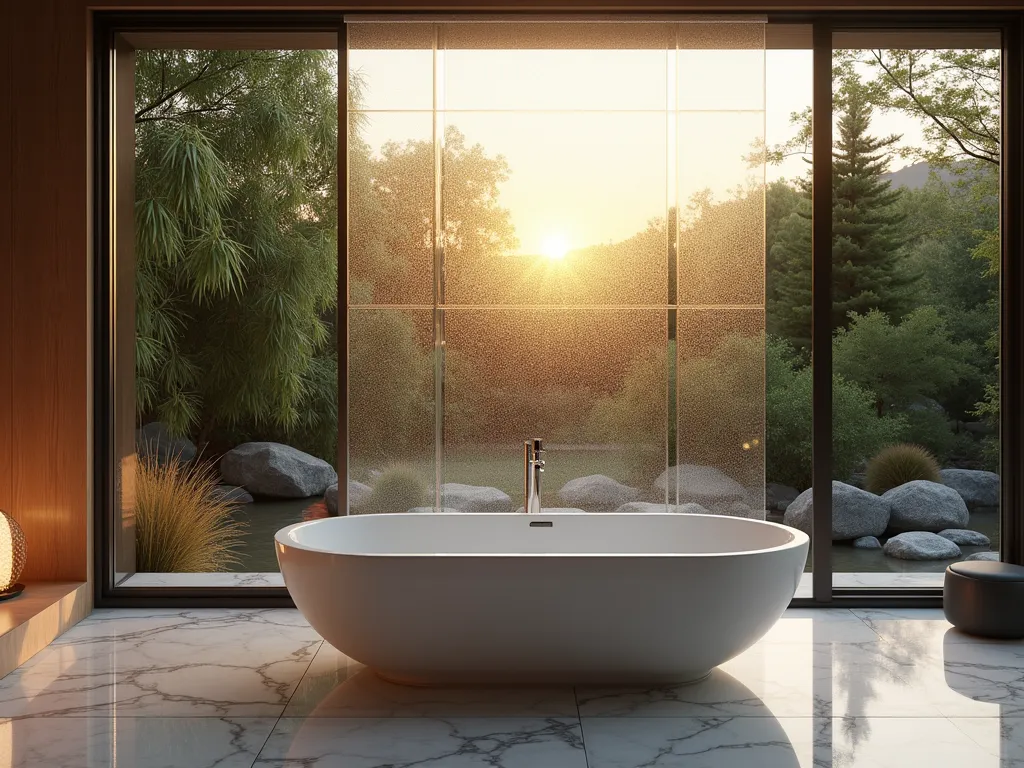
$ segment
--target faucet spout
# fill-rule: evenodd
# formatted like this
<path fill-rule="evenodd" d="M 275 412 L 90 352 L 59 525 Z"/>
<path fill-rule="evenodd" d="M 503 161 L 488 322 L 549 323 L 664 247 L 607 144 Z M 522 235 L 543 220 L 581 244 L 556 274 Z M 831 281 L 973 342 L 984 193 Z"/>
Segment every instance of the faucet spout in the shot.
<path fill-rule="evenodd" d="M 542 457 L 544 451 L 542 438 L 534 438 L 525 441 L 524 446 L 524 512 L 528 514 L 541 512 L 541 481 L 545 463 Z"/>

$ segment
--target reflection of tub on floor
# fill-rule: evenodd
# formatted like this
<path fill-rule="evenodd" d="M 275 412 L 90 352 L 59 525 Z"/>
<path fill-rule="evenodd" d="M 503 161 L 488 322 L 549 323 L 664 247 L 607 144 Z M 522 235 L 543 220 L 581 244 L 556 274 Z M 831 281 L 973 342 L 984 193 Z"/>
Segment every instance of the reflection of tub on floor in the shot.
<path fill-rule="evenodd" d="M 413 684 L 679 682 L 696 680 L 753 644 L 778 620 L 792 598 L 807 558 L 808 537 L 800 531 L 757 520 L 701 515 L 649 514 L 477 514 L 439 513 L 428 515 L 365 515 L 322 519 L 285 527 L 276 536 L 277 554 L 288 590 L 306 619 L 333 646 L 387 678 Z"/>
<path fill-rule="evenodd" d="M 765 767 L 790 768 L 811 764 L 815 747 L 828 749 L 829 729 L 806 718 L 792 719 L 789 733 L 755 693 L 729 674 L 715 669 L 707 679 L 696 684 L 656 689 L 678 705 L 703 717 L 620 717 L 620 711 L 632 713 L 656 692 L 642 687 L 489 687 L 485 686 L 434 688 L 402 686 L 384 681 L 368 669 L 324 645 L 290 703 L 263 756 L 298 763 L 327 755 L 339 761 L 357 758 L 376 765 L 437 762 L 439 766 L 477 755 L 482 763 L 508 765 L 582 765 L 584 744 L 590 764 L 647 765 L 666 760 L 704 761 L 719 751 L 727 764 L 743 764 L 743 754 Z M 729 717 L 733 711 L 755 712 L 757 716 Z"/>

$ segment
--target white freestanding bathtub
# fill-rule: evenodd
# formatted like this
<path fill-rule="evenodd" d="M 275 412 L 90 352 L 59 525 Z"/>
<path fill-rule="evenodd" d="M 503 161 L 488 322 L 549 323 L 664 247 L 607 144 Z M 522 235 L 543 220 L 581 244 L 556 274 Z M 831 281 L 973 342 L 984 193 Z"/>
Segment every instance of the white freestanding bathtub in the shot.
<path fill-rule="evenodd" d="M 276 552 L 286 585 L 302 615 L 331 645 L 390 680 L 409 684 L 682 682 L 696 680 L 753 644 L 777 621 L 793 597 L 805 563 L 809 541 L 803 532 L 773 523 L 724 516 L 673 514 L 494 514 L 440 513 L 364 515 L 329 518 L 287 526 L 276 534 Z"/>

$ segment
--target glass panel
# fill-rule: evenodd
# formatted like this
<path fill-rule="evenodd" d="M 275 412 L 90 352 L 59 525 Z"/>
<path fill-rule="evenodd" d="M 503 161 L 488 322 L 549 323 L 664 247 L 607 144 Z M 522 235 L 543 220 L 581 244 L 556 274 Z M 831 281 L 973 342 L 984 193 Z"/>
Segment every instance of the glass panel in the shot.
<path fill-rule="evenodd" d="M 365 111 L 408 111 L 433 109 L 434 55 L 434 24 L 352 24 L 347 26 L 349 81 L 349 109 Z"/>
<path fill-rule="evenodd" d="M 666 118 L 665 113 L 491 113 L 448 114 L 444 155 L 443 212 L 445 231 L 445 299 L 448 304 L 662 304 L 667 300 L 668 255 L 664 223 L 667 189 Z"/>
<path fill-rule="evenodd" d="M 764 164 L 751 164 L 750 157 L 764 141 L 765 115 L 761 112 L 692 112 L 679 114 L 678 147 L 678 187 L 682 206 L 679 221 L 678 304 L 683 305 L 764 305 L 765 233 Z"/>
<path fill-rule="evenodd" d="M 678 109 L 683 110 L 763 110 L 765 106 L 765 74 L 764 25 L 746 23 L 742 24 L 684 24 L 679 26 L 678 51 Z"/>
<path fill-rule="evenodd" d="M 445 110 L 557 111 L 594 110 L 634 111 L 639 110 L 664 111 L 675 25 L 649 24 L 519 24 L 443 24 L 444 66 L 443 90 Z"/>
<path fill-rule="evenodd" d="M 865 32 L 861 48 L 836 50 L 834 141 L 833 327 L 834 409 L 833 560 L 836 586 L 941 586 L 946 565 L 968 557 L 995 557 L 999 544 L 998 422 L 1000 71 L 1000 49 L 976 47 L 976 35 L 956 46 L 955 35 L 946 34 L 941 48 L 893 47 L 901 44 L 889 38 L 876 49 Z"/>
<path fill-rule="evenodd" d="M 676 504 L 695 503 L 714 513 L 764 519 L 764 416 L 765 391 L 764 368 L 764 311 L 759 308 L 745 309 L 679 309 L 677 326 L 677 373 L 676 456 L 663 484 Z"/>
<path fill-rule="evenodd" d="M 667 318 L 665 309 L 451 309 L 445 310 L 446 351 L 444 436 L 445 482 L 497 488 L 511 499 L 509 512 L 523 504 L 523 440 L 533 437 L 544 437 L 548 451 L 544 476 L 543 506 L 581 508 L 587 511 L 612 511 L 628 501 L 665 502 L 664 489 L 656 490 L 655 482 L 665 470 L 667 366 L 666 353 Z M 615 481 L 585 484 L 583 489 L 563 488 L 568 481 L 598 474 Z M 442 504 L 459 507 L 466 493 L 459 491 L 457 501 L 449 494 Z"/>
<path fill-rule="evenodd" d="M 324 493 L 336 480 L 338 420 L 337 353 L 337 55 L 335 50 L 188 50 L 166 49 L 138 51 L 135 69 L 134 122 L 135 285 L 118 287 L 134 296 L 134 375 L 117 379 L 116 392 L 134 391 L 139 463 L 134 476 L 137 574 L 125 584 L 204 585 L 266 584 L 265 580 L 214 572 L 277 571 L 272 535 L 278 528 L 312 514 L 325 514 Z M 305 466 L 304 472 L 268 472 L 280 463 Z M 181 478 L 201 472 L 196 495 Z M 146 577 L 146 573 L 193 573 L 185 582 L 170 576 Z"/>
<path fill-rule="evenodd" d="M 544 506 L 608 512 L 635 501 L 632 511 L 676 510 L 676 488 L 671 501 L 666 460 L 702 465 L 700 469 L 732 473 L 743 493 L 713 511 L 763 517 L 764 501 L 764 246 L 763 97 L 751 83 L 763 85 L 763 24 L 451 23 L 433 25 L 433 176 L 426 159 L 392 185 L 422 186 L 416 221 L 433 228 L 434 260 L 425 246 L 405 281 L 434 280 L 438 290 L 431 300 L 434 340 L 445 356 L 434 370 L 434 437 L 442 465 L 424 450 L 420 474 L 438 471 L 437 507 L 510 512 L 521 504 L 524 438 L 543 437 L 549 449 Z M 713 408 L 755 446 L 756 460 L 712 448 Z M 400 303 L 421 292 L 378 276 L 374 278 L 372 302 Z M 700 86 L 701 67 L 725 67 L 731 51 L 743 76 L 722 73 L 714 88 L 729 90 L 728 98 Z M 677 302 L 691 307 L 676 328 Z M 428 185 L 439 210 L 435 219 L 426 193 Z M 371 156 L 383 141 L 366 139 Z M 352 278 L 367 267 L 352 264 Z M 677 421 L 687 436 L 677 440 Z"/>
<path fill-rule="evenodd" d="M 434 290 L 433 270 L 434 168 L 433 122 L 430 112 L 357 112 L 350 115 L 348 252 L 349 264 L 349 300 L 352 305 L 432 305 Z"/>
<path fill-rule="evenodd" d="M 414 508 L 433 504 L 434 462 L 434 379 L 433 310 L 351 309 L 349 313 L 349 374 L 348 379 L 349 417 L 348 423 L 350 513 L 404 512 Z"/>
<path fill-rule="evenodd" d="M 812 459 L 812 395 L 810 357 L 811 319 L 809 301 L 793 313 L 788 292 L 796 291 L 810 297 L 811 220 L 810 179 L 811 168 L 810 123 L 812 96 L 812 51 L 805 49 L 773 49 L 766 52 L 766 88 L 765 143 L 771 154 L 766 169 L 765 210 L 765 280 L 766 326 L 765 372 L 766 400 L 765 426 L 766 516 L 770 521 L 793 525 L 811 535 L 810 516 L 785 513 L 802 491 L 811 487 Z M 796 596 L 812 598 L 810 578 L 812 556 L 809 551 L 806 572 Z"/>

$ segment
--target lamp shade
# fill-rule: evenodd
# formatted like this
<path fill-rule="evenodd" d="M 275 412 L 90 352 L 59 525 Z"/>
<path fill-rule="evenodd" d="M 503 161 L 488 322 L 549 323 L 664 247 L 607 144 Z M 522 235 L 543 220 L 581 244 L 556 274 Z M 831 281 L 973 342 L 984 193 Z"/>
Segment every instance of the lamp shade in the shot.
<path fill-rule="evenodd" d="M 0 593 L 9 590 L 14 586 L 21 574 L 26 561 L 26 546 L 24 534 L 19 524 L 7 513 L 0 509 Z"/>

